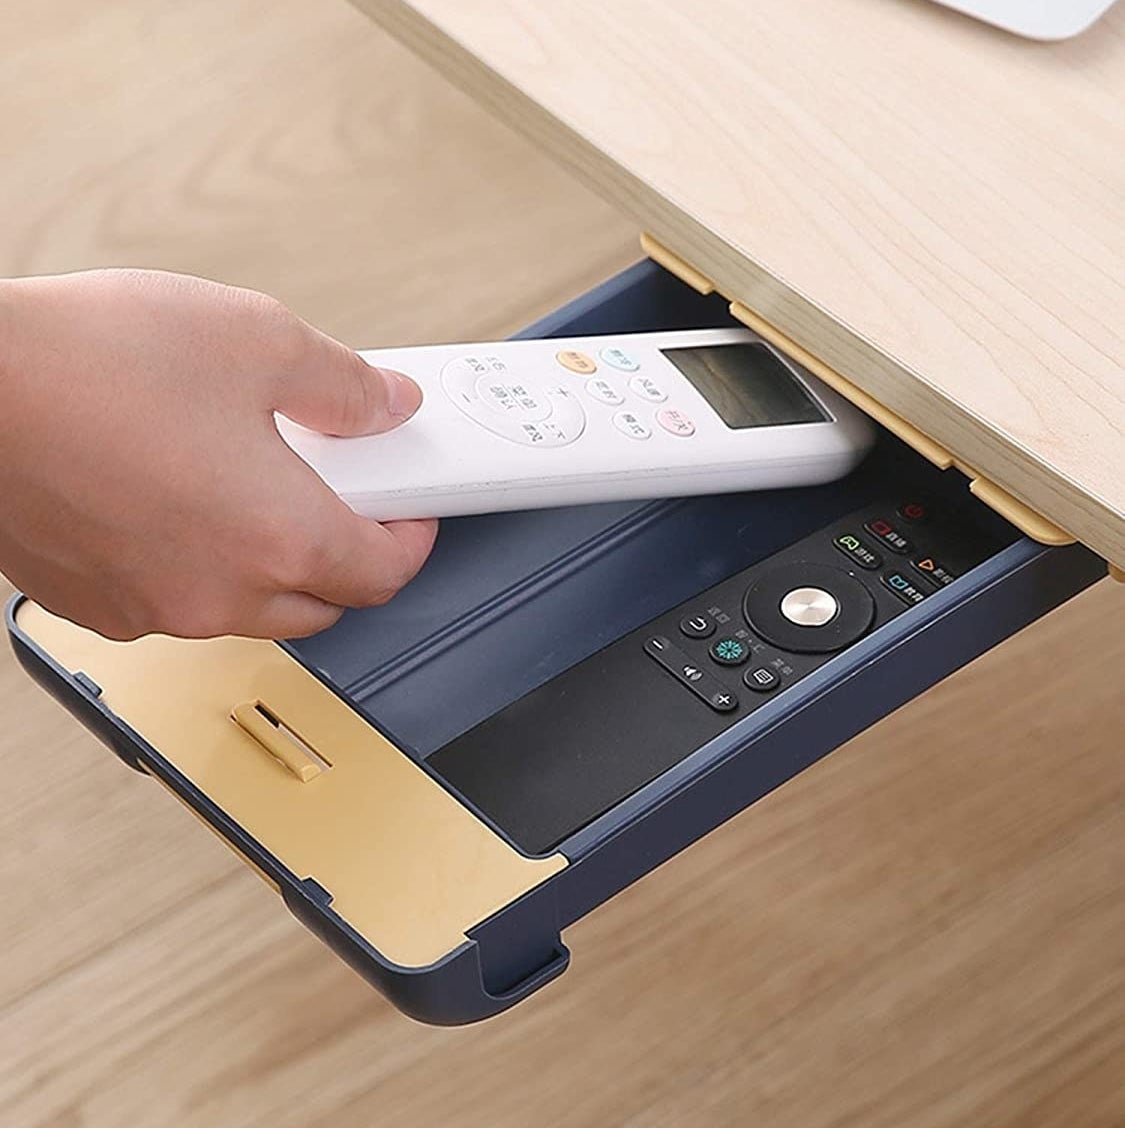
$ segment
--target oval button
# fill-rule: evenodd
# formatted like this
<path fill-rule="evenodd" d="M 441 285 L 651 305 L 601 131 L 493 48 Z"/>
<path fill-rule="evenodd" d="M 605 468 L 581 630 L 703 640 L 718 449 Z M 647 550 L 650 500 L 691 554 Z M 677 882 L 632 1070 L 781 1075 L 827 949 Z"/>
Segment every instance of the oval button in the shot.
<path fill-rule="evenodd" d="M 678 409 L 668 408 L 658 412 L 657 419 L 661 426 L 671 434 L 682 437 L 689 437 L 695 433 L 695 426 L 692 420 Z"/>
<path fill-rule="evenodd" d="M 590 396 L 599 402 L 614 406 L 624 403 L 624 396 L 609 380 L 599 377 L 589 380 L 586 384 L 586 389 Z"/>
<path fill-rule="evenodd" d="M 605 347 L 599 351 L 599 357 L 603 362 L 616 369 L 626 372 L 636 372 L 640 366 L 636 360 L 621 348 L 615 347 Z"/>
<path fill-rule="evenodd" d="M 651 430 L 635 413 L 628 411 L 620 411 L 613 416 L 613 421 L 618 430 L 629 437 L 638 440 L 648 439 L 651 435 Z"/>
<path fill-rule="evenodd" d="M 629 385 L 632 391 L 642 398 L 652 402 L 662 402 L 667 399 L 667 395 L 657 382 L 650 377 L 644 376 L 635 376 L 630 381 Z"/>
<path fill-rule="evenodd" d="M 557 362 L 565 368 L 580 375 L 589 375 L 597 371 L 597 365 L 588 355 L 577 350 L 561 350 L 556 355 Z"/>

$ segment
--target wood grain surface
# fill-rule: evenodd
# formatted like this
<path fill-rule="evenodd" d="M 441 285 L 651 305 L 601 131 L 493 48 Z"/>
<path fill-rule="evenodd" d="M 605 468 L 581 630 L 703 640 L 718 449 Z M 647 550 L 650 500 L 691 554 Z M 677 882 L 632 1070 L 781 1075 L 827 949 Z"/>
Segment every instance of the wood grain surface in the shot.
<path fill-rule="evenodd" d="M 1074 41 L 1051 45 L 1026 41 L 918 0 L 354 0 L 501 117 L 560 158 L 665 244 L 796 341 L 1013 494 L 1118 564 L 1125 559 L 1125 5 Z"/>
<path fill-rule="evenodd" d="M 1125 719 L 1122 714 L 1125 590 L 1104 582 L 866 733 L 567 932 L 575 962 L 563 978 L 511 1014 L 468 1030 L 430 1030 L 402 1018 L 290 918 L 274 895 L 158 787 L 124 769 L 0 653 L 0 1123 L 7 1128 L 484 1128 L 572 1128 L 769 1125 L 773 1128 L 1119 1128 L 1125 1117 Z M 513 139 L 343 4 L 272 0 L 199 0 L 191 5 L 50 1 L 0 14 L 1 270 L 29 272 L 124 262 L 193 270 L 270 290 L 355 344 L 501 334 L 629 261 L 636 232 L 523 143 Z"/>

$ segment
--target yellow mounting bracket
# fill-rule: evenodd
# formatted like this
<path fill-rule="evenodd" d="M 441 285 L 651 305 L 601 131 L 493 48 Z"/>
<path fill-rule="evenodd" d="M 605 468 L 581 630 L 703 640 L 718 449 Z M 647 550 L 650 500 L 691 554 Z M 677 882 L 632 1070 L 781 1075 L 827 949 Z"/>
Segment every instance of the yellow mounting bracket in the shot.
<path fill-rule="evenodd" d="M 940 469 L 957 468 L 970 478 L 969 489 L 977 498 L 998 512 L 1023 533 L 1038 542 L 1056 546 L 1074 543 L 1076 538 L 1032 509 L 995 483 L 981 475 L 914 425 L 880 403 L 875 398 L 833 369 L 737 299 L 723 293 L 728 300 L 731 314 L 846 398 Z M 644 232 L 639 239 L 646 255 L 702 294 L 722 293 L 713 281 L 649 234 Z M 1110 574 L 1125 581 L 1125 573 L 1111 566 Z"/>
<path fill-rule="evenodd" d="M 69 671 L 80 671 L 100 688 L 99 703 L 153 749 L 184 782 L 206 798 L 297 879 L 312 878 L 332 896 L 332 910 L 391 962 L 404 967 L 428 966 L 457 948 L 474 927 L 568 865 L 561 853 L 534 858 L 520 854 L 413 760 L 285 651 L 270 641 L 239 638 L 188 640 L 153 635 L 128 643 L 112 642 L 53 615 L 30 601 L 20 604 L 16 619 L 25 634 Z M 175 791 L 153 763 L 145 771 Z M 275 888 L 276 884 L 246 854 L 241 855 Z"/>

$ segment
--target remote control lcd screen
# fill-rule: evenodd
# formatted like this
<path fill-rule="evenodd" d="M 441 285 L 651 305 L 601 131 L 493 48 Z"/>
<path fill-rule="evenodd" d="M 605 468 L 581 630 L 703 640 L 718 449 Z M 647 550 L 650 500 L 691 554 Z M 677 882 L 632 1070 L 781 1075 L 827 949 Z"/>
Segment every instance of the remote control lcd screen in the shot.
<path fill-rule="evenodd" d="M 759 342 L 662 349 L 663 355 L 692 383 L 731 429 L 831 421 L 827 414 L 785 364 L 768 346 Z"/>

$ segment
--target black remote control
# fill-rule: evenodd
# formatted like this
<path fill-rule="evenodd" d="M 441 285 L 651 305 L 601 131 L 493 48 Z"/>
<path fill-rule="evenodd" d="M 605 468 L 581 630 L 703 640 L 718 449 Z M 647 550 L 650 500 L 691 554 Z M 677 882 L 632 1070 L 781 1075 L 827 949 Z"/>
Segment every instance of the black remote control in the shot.
<path fill-rule="evenodd" d="M 427 760 L 430 767 L 529 853 L 543 853 L 770 700 L 798 685 L 801 679 L 874 630 L 921 603 L 1011 541 L 993 526 L 985 530 L 946 503 L 890 498 L 858 510 L 714 586 L 580 662 L 438 750 Z"/>

